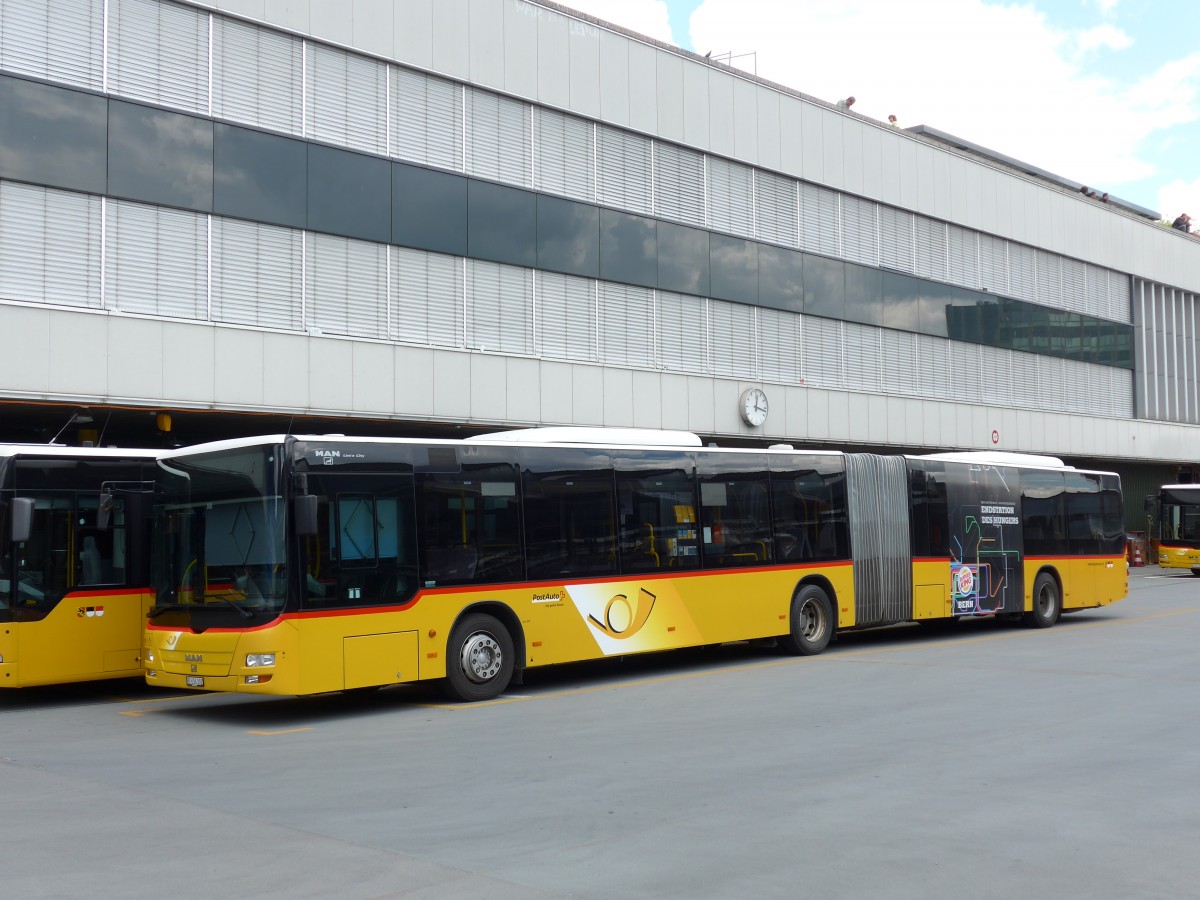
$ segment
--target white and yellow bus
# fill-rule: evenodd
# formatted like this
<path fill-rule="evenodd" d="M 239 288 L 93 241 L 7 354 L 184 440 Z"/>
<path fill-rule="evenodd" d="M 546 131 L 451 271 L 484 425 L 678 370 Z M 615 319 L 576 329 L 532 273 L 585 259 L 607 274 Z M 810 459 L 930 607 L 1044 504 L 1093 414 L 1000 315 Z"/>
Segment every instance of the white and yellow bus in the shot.
<path fill-rule="evenodd" d="M 1158 545 L 1158 563 L 1161 568 L 1190 570 L 1193 575 L 1200 576 L 1200 484 L 1173 484 L 1161 486 L 1157 495 L 1152 496 L 1151 514 Z"/>
<path fill-rule="evenodd" d="M 48 445 L 0 445 L 0 689 L 104 679 L 143 677 L 143 630 L 152 597 L 150 573 L 150 530 L 154 451 L 142 450 L 73 448 Z"/>
<path fill-rule="evenodd" d="M 1079 471 L 1047 458 L 976 454 L 909 457 L 770 449 L 708 449 L 692 433 L 551 427 L 454 441 L 280 436 L 221 442 L 163 454 L 156 483 L 157 599 L 146 630 L 147 682 L 167 687 L 295 695 L 435 680 L 461 701 L 493 698 L 532 667 L 717 643 L 769 639 L 796 655 L 820 653 L 840 631 L 916 621 L 992 615 L 1050 627 L 1063 611 L 1111 604 L 1127 593 L 1119 479 L 1114 474 Z"/>

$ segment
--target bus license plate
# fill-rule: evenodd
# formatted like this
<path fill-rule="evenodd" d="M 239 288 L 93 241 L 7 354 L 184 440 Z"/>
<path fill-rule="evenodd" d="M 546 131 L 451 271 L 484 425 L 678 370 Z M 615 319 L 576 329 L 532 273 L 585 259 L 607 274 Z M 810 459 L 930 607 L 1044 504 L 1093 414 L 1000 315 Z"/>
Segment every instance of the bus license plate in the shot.
<path fill-rule="evenodd" d="M 187 687 L 203 687 L 204 683 L 204 676 L 191 676 L 186 676 L 185 682 Z"/>

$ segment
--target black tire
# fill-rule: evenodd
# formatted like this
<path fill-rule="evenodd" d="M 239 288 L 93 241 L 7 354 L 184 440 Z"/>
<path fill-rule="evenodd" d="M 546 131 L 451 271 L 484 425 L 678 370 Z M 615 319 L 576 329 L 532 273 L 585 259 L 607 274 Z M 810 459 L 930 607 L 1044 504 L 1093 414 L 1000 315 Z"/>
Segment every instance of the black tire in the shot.
<path fill-rule="evenodd" d="M 1047 572 L 1041 572 L 1036 576 L 1033 592 L 1033 610 L 1024 614 L 1022 621 L 1026 626 L 1037 628 L 1049 628 L 1057 622 L 1062 612 L 1062 601 L 1056 580 Z"/>
<path fill-rule="evenodd" d="M 447 648 L 447 676 L 442 685 L 444 693 L 451 699 L 472 702 L 492 699 L 501 694 L 510 684 L 514 668 L 514 644 L 506 627 L 494 617 L 476 612 L 460 620 L 452 631 Z"/>
<path fill-rule="evenodd" d="M 1190 571 L 1193 576 L 1200 576 L 1200 568 L 1192 568 Z"/>
<path fill-rule="evenodd" d="M 809 584 L 802 587 L 793 598 L 790 611 L 790 632 L 780 638 L 780 646 L 788 653 L 794 655 L 816 655 L 823 651 L 832 640 L 834 625 L 833 604 L 824 590 L 815 584 Z"/>

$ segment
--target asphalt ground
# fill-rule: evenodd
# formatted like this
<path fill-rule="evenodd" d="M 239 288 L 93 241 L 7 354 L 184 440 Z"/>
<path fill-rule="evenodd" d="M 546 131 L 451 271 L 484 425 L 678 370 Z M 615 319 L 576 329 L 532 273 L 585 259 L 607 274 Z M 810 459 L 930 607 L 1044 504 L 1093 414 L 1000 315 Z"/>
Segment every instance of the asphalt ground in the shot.
<path fill-rule="evenodd" d="M 1200 896 L 1200 578 L 1134 568 L 1129 598 L 1109 608 L 1067 616 L 1044 632 L 987 621 L 967 622 L 940 633 L 913 626 L 845 636 L 820 657 L 797 659 L 742 645 L 539 671 L 494 703 L 449 706 L 427 687 L 398 687 L 366 695 L 267 699 L 155 691 L 133 681 L 0 693 L 0 897 L 240 898 L 244 897 L 617 898 L 644 897 L 1123 898 Z"/>

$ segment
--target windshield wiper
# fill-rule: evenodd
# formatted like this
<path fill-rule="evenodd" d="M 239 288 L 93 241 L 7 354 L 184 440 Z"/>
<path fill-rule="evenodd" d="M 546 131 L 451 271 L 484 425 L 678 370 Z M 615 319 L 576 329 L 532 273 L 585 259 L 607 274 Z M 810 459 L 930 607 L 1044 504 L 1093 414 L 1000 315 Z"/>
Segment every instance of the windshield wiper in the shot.
<path fill-rule="evenodd" d="M 148 618 L 155 618 L 160 615 L 169 611 L 185 611 L 198 609 L 204 607 L 194 604 L 185 605 L 179 604 L 168 604 L 168 605 L 156 607 L 148 613 Z M 217 599 L 227 604 L 237 611 L 242 617 L 248 620 L 253 620 L 255 616 L 253 612 L 237 605 L 234 601 L 223 595 L 212 595 Z"/>
<path fill-rule="evenodd" d="M 157 606 L 148 613 L 148 618 L 155 618 L 160 615 L 169 611 L 174 611 L 187 609 L 188 607 L 178 604 L 168 604 L 163 606 Z"/>
<path fill-rule="evenodd" d="M 217 594 L 216 598 L 227 604 L 238 612 L 245 619 L 250 620 L 254 620 L 254 613 L 247 609 L 238 605 L 231 599 L 227 596 L 223 594 Z"/>

